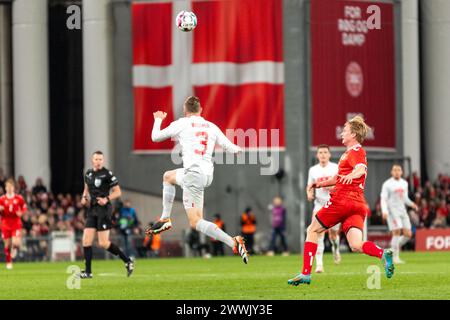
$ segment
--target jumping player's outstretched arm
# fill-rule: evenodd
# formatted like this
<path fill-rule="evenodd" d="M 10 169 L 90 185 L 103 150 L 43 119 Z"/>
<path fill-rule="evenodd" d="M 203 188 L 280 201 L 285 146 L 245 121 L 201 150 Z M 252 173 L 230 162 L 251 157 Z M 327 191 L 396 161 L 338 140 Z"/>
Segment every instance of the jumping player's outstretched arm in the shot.
<path fill-rule="evenodd" d="M 168 127 L 162 130 L 160 129 L 162 122 L 166 117 L 167 113 L 160 111 L 158 111 L 153 114 L 154 116 L 154 123 L 151 137 L 153 142 L 160 142 L 175 136 L 178 130 L 176 121 L 172 122 Z"/>
<path fill-rule="evenodd" d="M 235 153 L 242 152 L 242 149 L 238 146 L 232 143 L 223 133 L 216 125 L 213 125 L 217 138 L 217 144 L 218 144 L 226 151 L 231 153 Z"/>

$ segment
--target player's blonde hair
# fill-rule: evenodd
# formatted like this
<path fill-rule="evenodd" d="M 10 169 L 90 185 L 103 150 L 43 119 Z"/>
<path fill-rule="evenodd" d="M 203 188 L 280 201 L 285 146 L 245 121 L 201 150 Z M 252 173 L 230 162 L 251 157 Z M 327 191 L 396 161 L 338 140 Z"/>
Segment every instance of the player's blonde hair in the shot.
<path fill-rule="evenodd" d="M 5 182 L 5 186 L 7 184 L 9 184 L 15 187 L 16 183 L 15 183 L 14 179 L 10 178 Z"/>
<path fill-rule="evenodd" d="M 346 125 L 349 125 L 351 132 L 355 134 L 356 136 L 356 140 L 360 143 L 362 143 L 365 139 L 371 129 L 365 122 L 363 118 L 360 116 L 356 116 L 346 122 Z"/>

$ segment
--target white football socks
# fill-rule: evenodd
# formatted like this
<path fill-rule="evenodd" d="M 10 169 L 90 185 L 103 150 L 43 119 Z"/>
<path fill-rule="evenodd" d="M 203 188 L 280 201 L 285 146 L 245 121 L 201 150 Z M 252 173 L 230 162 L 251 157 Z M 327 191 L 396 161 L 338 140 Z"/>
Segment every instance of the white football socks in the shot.
<path fill-rule="evenodd" d="M 318 240 L 318 245 L 316 255 L 316 265 L 324 266 L 323 265 L 323 261 L 324 243 L 324 236 L 322 235 Z"/>
<path fill-rule="evenodd" d="M 169 183 L 163 182 L 163 210 L 162 212 L 161 219 L 169 219 L 171 214 L 173 204 L 175 196 L 176 190 L 175 186 Z"/>
<path fill-rule="evenodd" d="M 332 248 L 333 254 L 339 254 L 340 252 L 340 237 L 338 236 L 337 235 L 335 240 L 330 239 L 331 245 L 332 243 Z"/>
<path fill-rule="evenodd" d="M 196 226 L 196 230 L 205 234 L 213 238 L 222 242 L 232 248 L 234 247 L 235 243 L 232 237 L 230 236 L 222 230 L 215 224 L 211 222 L 202 219 L 200 220 L 199 220 Z"/>
<path fill-rule="evenodd" d="M 392 236 L 391 245 L 394 254 L 394 258 L 398 258 L 399 254 L 399 240 L 400 236 Z"/>
<path fill-rule="evenodd" d="M 402 236 L 399 237 L 399 249 L 400 251 L 402 247 L 408 242 L 410 238 L 408 237 L 406 237 L 402 235 Z"/>

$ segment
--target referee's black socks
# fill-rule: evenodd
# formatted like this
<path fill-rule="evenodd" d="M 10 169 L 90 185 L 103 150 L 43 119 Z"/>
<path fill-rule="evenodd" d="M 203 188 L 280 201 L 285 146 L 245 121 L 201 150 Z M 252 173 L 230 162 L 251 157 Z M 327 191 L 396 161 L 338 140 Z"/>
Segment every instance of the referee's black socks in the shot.
<path fill-rule="evenodd" d="M 124 254 L 120 249 L 120 248 L 113 243 L 111 241 L 109 248 L 106 250 L 108 251 L 113 254 L 113 255 L 118 256 L 126 263 L 131 261 L 129 257 Z"/>
<path fill-rule="evenodd" d="M 85 263 L 85 272 L 88 273 L 92 273 L 91 269 L 92 253 L 92 246 L 86 246 L 88 247 L 83 247 L 84 251 Z"/>

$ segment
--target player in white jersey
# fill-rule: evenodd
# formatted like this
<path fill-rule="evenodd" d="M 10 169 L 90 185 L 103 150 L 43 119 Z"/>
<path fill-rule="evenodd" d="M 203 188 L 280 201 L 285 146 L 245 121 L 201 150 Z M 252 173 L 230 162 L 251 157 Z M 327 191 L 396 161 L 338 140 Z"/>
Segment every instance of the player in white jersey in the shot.
<path fill-rule="evenodd" d="M 332 177 L 336 176 L 338 173 L 338 165 L 330 161 L 331 154 L 328 145 L 321 144 L 317 148 L 317 158 L 319 163 L 311 167 L 308 174 L 308 186 L 318 182 L 325 181 Z M 307 188 L 307 196 L 309 201 L 314 201 L 313 216 L 330 200 L 330 193 L 329 188 L 325 188 L 315 189 L 315 195 L 313 188 Z M 332 249 L 335 263 L 338 264 L 341 260 L 339 249 L 339 238 L 340 224 L 338 224 L 329 229 L 329 238 L 332 245 Z M 320 273 L 324 271 L 323 264 L 324 240 L 324 234 L 323 232 L 318 240 L 318 246 L 316 256 L 316 273 Z"/>
<path fill-rule="evenodd" d="M 203 203 L 204 189 L 212 184 L 214 167 L 212 156 L 216 144 L 220 145 L 224 150 L 233 153 L 242 152 L 241 148 L 230 141 L 217 126 L 201 117 L 202 110 L 199 99 L 191 96 L 186 99 L 183 108 L 185 117 L 178 119 L 161 131 L 160 126 L 167 114 L 160 111 L 154 113 L 154 124 L 152 132 L 152 141 L 159 142 L 171 138 L 177 141 L 181 147 L 183 168 L 165 172 L 163 176 L 163 209 L 161 217 L 154 225 L 146 229 L 147 234 L 151 233 L 156 234 L 169 230 L 172 226 L 170 216 L 175 195 L 175 184 L 183 188 L 183 201 L 190 225 L 198 231 L 224 243 L 233 249 L 234 254 L 240 254 L 244 263 L 248 263 L 248 256 L 242 236 L 231 237 L 215 224 L 203 219 Z"/>
<path fill-rule="evenodd" d="M 402 246 L 408 242 L 411 237 L 411 224 L 409 216 L 404 205 L 411 207 L 415 210 L 418 210 L 417 205 L 408 198 L 408 182 L 402 178 L 403 173 L 401 165 L 394 164 L 391 170 L 391 178 L 385 181 L 382 186 L 381 197 L 381 207 L 384 221 L 387 221 L 388 227 L 392 234 L 391 246 L 394 254 L 394 264 L 405 263 L 398 257 Z"/>

